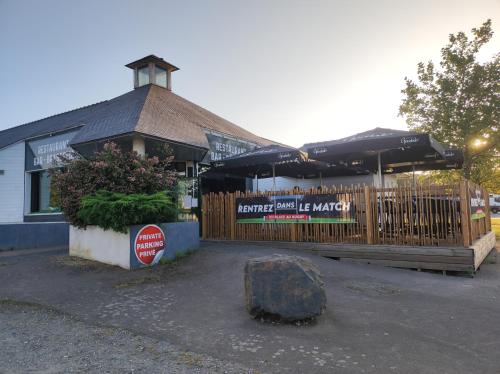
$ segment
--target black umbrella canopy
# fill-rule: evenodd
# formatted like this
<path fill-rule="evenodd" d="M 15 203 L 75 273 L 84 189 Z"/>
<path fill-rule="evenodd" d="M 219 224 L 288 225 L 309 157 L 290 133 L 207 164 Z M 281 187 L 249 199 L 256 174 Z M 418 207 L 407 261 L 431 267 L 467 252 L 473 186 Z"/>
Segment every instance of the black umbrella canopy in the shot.
<path fill-rule="evenodd" d="M 341 176 L 348 176 L 364 174 L 370 173 L 366 169 L 351 167 L 349 168 L 342 165 L 335 166 L 319 161 L 308 159 L 300 162 L 288 162 L 272 164 L 260 164 L 245 166 L 226 167 L 221 165 L 214 167 L 206 172 L 206 176 L 221 174 L 225 174 L 237 176 L 253 178 L 256 176 L 259 178 L 269 178 L 273 177 L 273 166 L 274 168 L 274 176 L 300 178 L 310 179 L 315 178 Z"/>
<path fill-rule="evenodd" d="M 309 162 L 305 153 L 295 148 L 279 145 L 270 145 L 219 161 L 211 163 L 213 167 L 211 171 L 215 173 L 223 173 L 248 177 L 273 177 L 273 170 L 275 176 L 296 176 L 305 167 L 314 170 L 319 166 L 313 162 Z"/>
<path fill-rule="evenodd" d="M 445 155 L 443 159 L 436 154 L 435 158 L 426 160 L 421 162 L 411 163 L 386 164 L 384 172 L 385 174 L 394 173 L 399 173 L 417 171 L 446 170 L 461 169 L 464 161 L 463 152 L 458 149 L 445 149 Z"/>
<path fill-rule="evenodd" d="M 313 159 L 324 161 L 334 165 L 342 165 L 346 167 L 356 167 L 367 170 L 378 171 L 378 158 L 380 154 L 381 169 L 386 169 L 389 164 L 425 162 L 430 159 L 445 159 L 445 150 L 443 146 L 428 134 L 419 134 L 407 131 L 379 128 L 374 129 L 341 139 L 324 142 L 307 144 L 303 147 Z"/>
<path fill-rule="evenodd" d="M 266 165 L 290 163 L 299 163 L 307 160 L 307 156 L 306 153 L 296 148 L 279 145 L 271 145 L 263 147 L 215 162 L 211 163 L 216 168 L 224 169 L 229 169 L 243 167 L 253 167 L 261 165 Z"/>
<path fill-rule="evenodd" d="M 445 160 L 445 148 L 429 134 L 419 134 L 407 131 L 388 129 L 377 127 L 377 128 L 344 138 L 325 142 L 306 144 L 302 148 L 306 150 L 311 158 L 327 162 L 334 165 L 343 165 L 347 167 L 356 167 L 374 172 L 378 171 L 379 157 L 382 170 L 388 169 L 390 165 L 405 163 L 417 164 L 437 159 Z"/>

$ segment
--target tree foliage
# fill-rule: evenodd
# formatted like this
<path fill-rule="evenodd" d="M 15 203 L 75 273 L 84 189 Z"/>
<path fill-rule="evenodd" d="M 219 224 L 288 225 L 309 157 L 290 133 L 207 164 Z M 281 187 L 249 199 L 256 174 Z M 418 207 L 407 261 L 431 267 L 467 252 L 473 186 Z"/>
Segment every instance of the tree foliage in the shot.
<path fill-rule="evenodd" d="M 94 195 L 88 195 L 83 197 L 81 201 L 81 206 L 77 214 L 79 221 L 85 225 L 97 225 L 105 230 L 110 229 L 119 232 L 127 232 L 128 226 L 137 224 L 170 222 L 175 221 L 177 217 L 177 206 L 174 202 L 173 197 L 164 192 L 158 192 L 154 194 L 128 194 L 103 191 L 99 191 Z"/>
<path fill-rule="evenodd" d="M 93 158 L 87 159 L 76 157 L 72 159 L 62 159 L 66 166 L 61 169 L 53 169 L 52 176 L 62 209 L 70 223 L 78 227 L 84 228 L 87 224 L 78 215 L 81 205 L 81 201 L 84 196 L 92 195 L 101 190 L 125 194 L 150 194 L 175 190 L 176 177 L 170 166 L 172 159 L 166 148 L 163 152 L 163 156 L 147 158 L 139 156 L 136 152 L 124 152 L 114 143 L 105 143 L 103 150 L 95 154 Z"/>
<path fill-rule="evenodd" d="M 500 190 L 500 180 L 491 180 L 491 176 L 500 169 L 500 142 L 499 123 L 500 101 L 500 53 L 496 53 L 491 60 L 484 63 L 477 62 L 478 51 L 492 38 L 491 20 L 487 20 L 481 27 L 472 29 L 471 38 L 463 32 L 449 35 L 449 42 L 441 51 L 441 60 L 439 69 L 431 62 L 417 64 L 417 82 L 405 77 L 405 87 L 402 91 L 404 97 L 399 109 L 400 115 L 404 116 L 410 129 L 431 134 L 438 140 L 463 150 L 464 160 L 462 175 L 466 178 L 478 183 L 492 185 L 493 189 Z"/>

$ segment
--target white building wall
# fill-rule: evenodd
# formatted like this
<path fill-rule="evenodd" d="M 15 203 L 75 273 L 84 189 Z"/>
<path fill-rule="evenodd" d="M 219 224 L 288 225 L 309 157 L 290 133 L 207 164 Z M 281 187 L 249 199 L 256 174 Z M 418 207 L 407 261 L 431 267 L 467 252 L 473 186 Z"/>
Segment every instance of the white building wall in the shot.
<path fill-rule="evenodd" d="M 323 186 L 328 187 L 337 186 L 335 187 L 355 185 L 376 185 L 378 182 L 378 177 L 374 174 L 370 174 L 368 175 L 347 176 L 341 177 L 337 177 L 323 178 L 322 182 Z M 311 179 L 300 179 L 285 177 L 276 177 L 276 190 L 289 190 L 299 186 L 302 189 L 318 188 L 320 186 L 320 182 L 319 178 Z M 264 178 L 258 180 L 258 191 L 271 191 L 273 188 L 273 178 Z M 384 175 L 384 183 L 385 187 L 392 187 L 397 185 L 396 176 L 394 175 Z M 253 181 L 253 190 L 256 191 L 257 184 L 254 178 Z"/>
<path fill-rule="evenodd" d="M 23 141 L 6 147 L 0 150 L 0 170 L 3 170 L 3 174 L 0 174 L 0 223 L 15 222 L 23 222 L 24 199 L 25 165 L 25 145 Z"/>

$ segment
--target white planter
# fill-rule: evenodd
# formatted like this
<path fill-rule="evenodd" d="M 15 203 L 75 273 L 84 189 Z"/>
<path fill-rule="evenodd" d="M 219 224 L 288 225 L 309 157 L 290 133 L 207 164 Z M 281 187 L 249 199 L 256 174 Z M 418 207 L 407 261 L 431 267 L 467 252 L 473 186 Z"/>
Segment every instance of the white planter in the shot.
<path fill-rule="evenodd" d="M 104 230 L 96 226 L 89 226 L 84 230 L 70 225 L 69 234 L 69 255 L 97 261 L 112 265 L 116 265 L 126 269 L 130 269 L 130 243 L 129 234 L 119 233 L 112 230 Z"/>
<path fill-rule="evenodd" d="M 69 251 L 70 255 L 121 267 L 125 269 L 133 269 L 156 265 L 162 257 L 173 258 L 179 253 L 199 249 L 199 222 L 177 222 L 175 223 L 167 223 L 130 226 L 127 233 L 119 233 L 112 230 L 104 230 L 96 226 L 89 226 L 85 229 L 80 229 L 70 225 L 69 232 Z"/>

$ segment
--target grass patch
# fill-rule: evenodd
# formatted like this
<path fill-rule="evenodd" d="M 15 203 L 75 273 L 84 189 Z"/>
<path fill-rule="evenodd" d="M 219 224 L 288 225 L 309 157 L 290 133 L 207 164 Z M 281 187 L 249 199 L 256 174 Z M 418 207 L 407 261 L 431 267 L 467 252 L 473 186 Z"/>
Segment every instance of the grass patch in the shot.
<path fill-rule="evenodd" d="M 74 268 L 83 271 L 99 271 L 113 269 L 116 267 L 114 266 L 95 261 L 84 259 L 79 257 L 73 256 L 63 255 L 65 256 L 58 256 L 53 258 L 52 261 L 57 265 L 65 267 Z"/>
<path fill-rule="evenodd" d="M 145 284 L 156 283 L 160 281 L 160 277 L 158 276 L 145 276 L 143 277 L 137 278 L 129 280 L 119 283 L 115 284 L 113 287 L 117 289 L 132 287 Z"/>
<path fill-rule="evenodd" d="M 200 368 L 203 367 L 202 360 L 198 355 L 192 353 L 186 352 L 184 352 L 179 355 L 179 362 L 186 365 L 190 367 L 196 367 Z"/>
<path fill-rule="evenodd" d="M 500 218 L 491 218 L 492 230 L 494 233 L 495 231 L 496 239 L 499 240 L 500 240 Z"/>
<path fill-rule="evenodd" d="M 86 272 L 97 272 L 115 270 L 118 268 L 112 265 L 105 264 L 98 261 L 88 260 L 80 257 L 64 255 L 65 256 L 58 256 L 60 255 L 52 257 L 52 262 L 59 266 L 70 268 L 81 271 Z"/>
<path fill-rule="evenodd" d="M 76 318 L 69 314 L 52 306 L 38 303 L 34 302 L 11 299 L 0 299 L 0 309 L 3 307 L 19 308 L 21 312 L 25 312 L 30 309 L 36 311 L 44 311 L 74 319 Z"/>
<path fill-rule="evenodd" d="M 195 251 L 191 250 L 190 250 L 183 252 L 179 252 L 175 254 L 174 258 L 170 258 L 162 257 L 159 262 L 159 264 L 164 265 L 173 264 L 178 262 L 183 259 L 190 257 Z"/>

